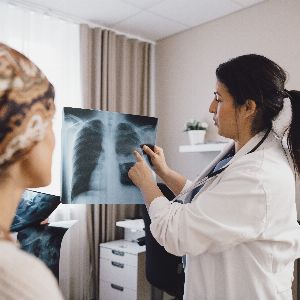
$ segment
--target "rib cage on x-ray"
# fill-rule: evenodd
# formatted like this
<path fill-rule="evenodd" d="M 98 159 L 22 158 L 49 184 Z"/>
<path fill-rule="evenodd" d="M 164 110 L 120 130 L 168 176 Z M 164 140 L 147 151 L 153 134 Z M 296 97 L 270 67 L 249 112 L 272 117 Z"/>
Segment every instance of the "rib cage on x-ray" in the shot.
<path fill-rule="evenodd" d="M 84 123 L 84 125 L 78 133 L 77 137 L 75 141 L 73 159 L 72 191 L 71 196 L 72 199 L 84 192 L 90 191 L 90 183 L 91 177 L 96 165 L 100 155 L 103 151 L 102 144 L 104 127 L 102 121 L 94 119 L 96 120 L 90 120 Z M 101 179 L 99 177 L 99 182 Z"/>
<path fill-rule="evenodd" d="M 62 203 L 126 203 L 130 204 L 143 202 L 140 192 L 128 177 L 128 171 L 135 163 L 135 159 L 133 153 L 134 149 L 140 149 L 140 144 L 154 144 L 155 140 L 157 119 L 148 117 L 128 115 L 118 113 L 68 108 L 64 108 L 64 115 L 63 140 L 63 180 Z"/>

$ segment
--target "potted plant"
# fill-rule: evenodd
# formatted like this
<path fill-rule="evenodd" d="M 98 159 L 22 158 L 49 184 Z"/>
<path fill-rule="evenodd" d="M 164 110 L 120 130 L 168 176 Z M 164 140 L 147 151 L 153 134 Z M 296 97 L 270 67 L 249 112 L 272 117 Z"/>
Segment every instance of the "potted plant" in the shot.
<path fill-rule="evenodd" d="M 188 134 L 190 143 L 192 145 L 204 143 L 204 140 L 207 128 L 208 128 L 208 124 L 206 122 L 202 122 L 195 120 L 191 120 L 187 122 L 186 122 L 184 131 L 189 133 Z"/>

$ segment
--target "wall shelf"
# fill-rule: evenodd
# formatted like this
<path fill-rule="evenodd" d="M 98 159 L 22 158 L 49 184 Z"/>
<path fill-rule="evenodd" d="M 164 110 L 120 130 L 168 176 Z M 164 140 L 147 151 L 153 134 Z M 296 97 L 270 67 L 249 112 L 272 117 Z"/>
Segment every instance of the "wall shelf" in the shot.
<path fill-rule="evenodd" d="M 195 145 L 183 145 L 179 146 L 179 152 L 183 153 L 192 152 L 214 152 L 221 151 L 229 144 L 226 142 L 220 142 L 216 143 L 207 143 Z"/>

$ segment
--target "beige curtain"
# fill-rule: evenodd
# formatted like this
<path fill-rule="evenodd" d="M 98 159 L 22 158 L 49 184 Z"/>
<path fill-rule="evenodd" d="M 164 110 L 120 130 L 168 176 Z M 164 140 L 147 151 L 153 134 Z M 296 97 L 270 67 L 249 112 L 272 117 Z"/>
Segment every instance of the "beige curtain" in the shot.
<path fill-rule="evenodd" d="M 116 112 L 143 115 L 149 115 L 150 109 L 150 58 L 151 44 L 134 39 L 130 39 L 125 36 L 117 34 L 111 31 L 98 28 L 91 29 L 86 25 L 81 25 L 80 37 L 81 39 L 81 67 L 83 95 L 85 108 L 99 109 Z M 114 240 L 122 237 L 115 225 L 116 221 L 128 218 L 139 217 L 139 205 L 88 205 L 87 210 L 89 247 L 90 249 L 90 294 L 89 299 L 98 299 L 99 295 L 99 243 Z"/>

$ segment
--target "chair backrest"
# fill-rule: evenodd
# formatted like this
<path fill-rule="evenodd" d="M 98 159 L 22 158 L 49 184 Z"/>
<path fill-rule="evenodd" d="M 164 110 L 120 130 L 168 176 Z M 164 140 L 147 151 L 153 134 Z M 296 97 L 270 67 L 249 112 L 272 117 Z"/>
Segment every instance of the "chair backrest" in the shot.
<path fill-rule="evenodd" d="M 185 277 L 182 262 L 182 258 L 169 253 L 155 240 L 150 231 L 150 227 L 151 221 L 147 211 L 147 209 L 145 205 L 142 210 L 142 213 L 145 224 L 145 233 L 146 255 L 146 276 L 148 281 L 154 286 L 162 290 L 175 297 L 180 298 L 182 297 L 184 289 L 184 283 Z M 166 198 L 170 200 L 174 199 L 174 195 L 170 189 L 164 184 L 159 183 L 158 186 Z"/>

